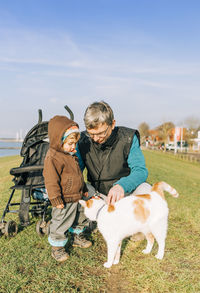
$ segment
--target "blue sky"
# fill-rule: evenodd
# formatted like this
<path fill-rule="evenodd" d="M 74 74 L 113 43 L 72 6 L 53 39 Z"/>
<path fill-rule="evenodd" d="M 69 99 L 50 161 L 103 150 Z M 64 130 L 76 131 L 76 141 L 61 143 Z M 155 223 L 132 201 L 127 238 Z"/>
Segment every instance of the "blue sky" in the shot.
<path fill-rule="evenodd" d="M 137 128 L 140 123 L 145 121 L 152 128 L 166 121 L 173 121 L 177 126 L 181 124 L 189 117 L 200 118 L 200 1 L 188 0 L 59 0 L 5 0 L 0 1 L 0 137 L 15 137 L 17 132 L 21 131 L 24 135 L 38 120 L 38 109 L 42 109 L 44 120 L 49 120 L 52 116 L 65 114 L 64 105 L 66 104 L 74 111 L 75 119 L 84 130 L 83 117 L 86 106 L 95 101 L 104 100 L 110 104 L 114 111 L 117 124 Z"/>

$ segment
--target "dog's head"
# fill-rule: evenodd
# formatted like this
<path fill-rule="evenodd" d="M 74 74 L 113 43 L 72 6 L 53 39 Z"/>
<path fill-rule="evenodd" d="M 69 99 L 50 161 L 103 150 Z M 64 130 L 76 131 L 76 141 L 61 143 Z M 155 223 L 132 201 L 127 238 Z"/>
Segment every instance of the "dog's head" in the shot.
<path fill-rule="evenodd" d="M 86 217 L 90 219 L 90 220 L 95 222 L 98 211 L 105 203 L 100 197 L 92 197 L 92 198 L 86 201 L 82 200 L 79 200 L 79 202 L 84 209 L 84 213 Z"/>

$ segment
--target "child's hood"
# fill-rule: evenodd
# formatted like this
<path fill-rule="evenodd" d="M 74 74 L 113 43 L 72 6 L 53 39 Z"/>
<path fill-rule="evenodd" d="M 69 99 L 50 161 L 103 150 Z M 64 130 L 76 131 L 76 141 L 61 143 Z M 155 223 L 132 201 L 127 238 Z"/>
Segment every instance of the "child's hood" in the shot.
<path fill-rule="evenodd" d="M 57 115 L 50 119 L 48 126 L 48 133 L 50 145 L 50 147 L 58 151 L 62 151 L 62 137 L 65 131 L 72 126 L 76 126 L 79 127 L 77 123 L 72 120 L 69 119 L 65 116 L 61 116 Z"/>

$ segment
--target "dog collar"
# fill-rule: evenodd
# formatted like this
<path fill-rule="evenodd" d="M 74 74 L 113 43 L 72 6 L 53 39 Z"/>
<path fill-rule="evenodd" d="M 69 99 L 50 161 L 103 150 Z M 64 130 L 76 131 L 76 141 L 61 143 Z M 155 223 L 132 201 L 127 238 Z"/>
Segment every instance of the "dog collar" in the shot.
<path fill-rule="evenodd" d="M 97 212 L 96 217 L 96 222 L 101 211 L 106 204 L 103 204 L 99 209 Z"/>

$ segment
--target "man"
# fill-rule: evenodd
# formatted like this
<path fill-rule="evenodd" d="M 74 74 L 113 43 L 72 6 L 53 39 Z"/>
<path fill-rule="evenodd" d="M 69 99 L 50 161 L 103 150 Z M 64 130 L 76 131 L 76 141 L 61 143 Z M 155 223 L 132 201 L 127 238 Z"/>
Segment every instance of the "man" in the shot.
<path fill-rule="evenodd" d="M 78 154 L 81 169 L 87 168 L 87 176 L 88 180 L 97 192 L 107 195 L 107 203 L 112 204 L 134 191 L 138 194 L 147 193 L 151 190 L 151 186 L 147 183 L 143 183 L 146 181 L 148 174 L 145 164 L 144 157 L 140 148 L 140 136 L 137 130 L 125 127 L 117 127 L 111 107 L 106 102 L 103 101 L 99 102 L 95 102 L 88 107 L 85 112 L 84 120 L 86 131 L 81 133 L 81 137 L 78 143 L 77 156 Z"/>

